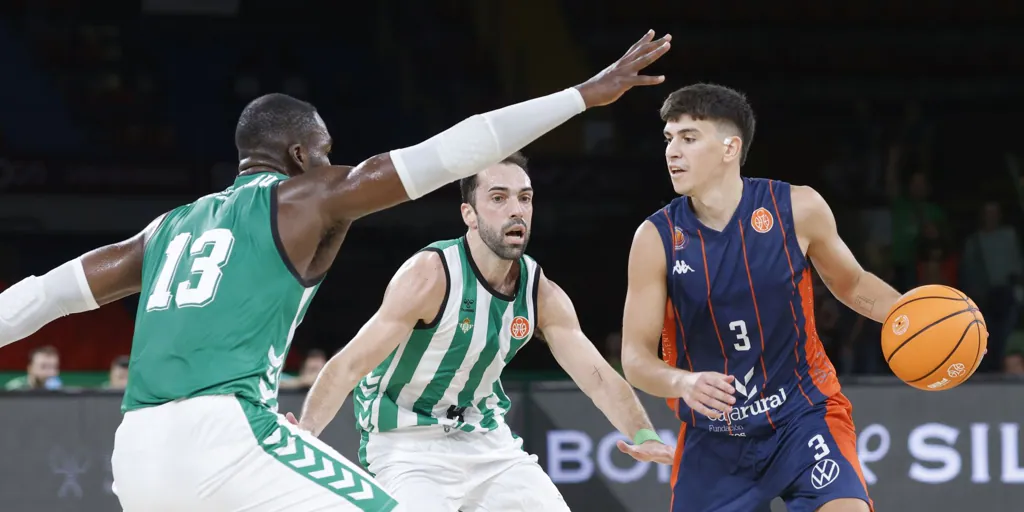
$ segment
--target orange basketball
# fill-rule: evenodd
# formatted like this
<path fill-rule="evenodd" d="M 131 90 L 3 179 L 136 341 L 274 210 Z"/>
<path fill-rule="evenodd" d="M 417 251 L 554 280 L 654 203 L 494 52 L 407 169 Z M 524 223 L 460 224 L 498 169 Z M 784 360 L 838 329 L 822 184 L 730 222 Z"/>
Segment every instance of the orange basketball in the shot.
<path fill-rule="evenodd" d="M 883 355 L 894 374 L 909 385 L 922 390 L 933 391 L 952 389 L 965 381 L 975 372 L 986 350 L 988 332 L 982 315 L 974 302 L 958 289 L 940 285 L 925 285 L 909 291 L 900 297 L 883 323 L 881 339 Z"/>

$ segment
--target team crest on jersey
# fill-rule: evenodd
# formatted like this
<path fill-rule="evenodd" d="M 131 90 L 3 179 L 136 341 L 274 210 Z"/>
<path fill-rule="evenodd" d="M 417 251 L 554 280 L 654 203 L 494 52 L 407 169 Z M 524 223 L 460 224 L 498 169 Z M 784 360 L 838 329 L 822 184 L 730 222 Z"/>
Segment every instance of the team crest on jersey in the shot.
<path fill-rule="evenodd" d="M 467 317 L 461 321 L 459 327 L 464 334 L 468 333 L 473 327 L 471 320 Z"/>
<path fill-rule="evenodd" d="M 770 212 L 763 207 L 761 207 L 754 211 L 751 217 L 751 225 L 756 232 L 761 233 L 766 233 L 770 231 L 774 224 L 774 219 Z"/>
<path fill-rule="evenodd" d="M 679 227 L 675 227 L 673 234 L 674 250 L 681 250 L 685 248 L 688 242 L 688 239 L 684 231 Z"/>
<path fill-rule="evenodd" d="M 517 340 L 521 340 L 527 337 L 530 331 L 530 321 L 526 318 L 521 316 L 517 316 L 511 321 L 510 328 L 511 337 Z"/>

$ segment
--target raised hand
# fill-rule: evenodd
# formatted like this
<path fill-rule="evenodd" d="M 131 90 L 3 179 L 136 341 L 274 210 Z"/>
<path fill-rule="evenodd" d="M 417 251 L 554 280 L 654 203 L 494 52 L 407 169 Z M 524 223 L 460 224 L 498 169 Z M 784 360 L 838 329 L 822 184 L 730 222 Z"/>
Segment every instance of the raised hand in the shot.
<path fill-rule="evenodd" d="M 735 389 L 732 383 L 735 377 L 714 372 L 700 372 L 687 374 L 682 381 L 681 398 L 696 412 L 713 419 L 721 418 L 730 412 L 735 401 L 734 393 Z"/>
<path fill-rule="evenodd" d="M 654 41 L 655 32 L 651 30 L 642 38 L 631 46 L 629 50 L 619 59 L 586 82 L 575 87 L 582 96 L 588 108 L 607 105 L 614 102 L 632 87 L 654 85 L 662 83 L 666 77 L 660 76 L 639 75 L 641 71 L 657 60 L 670 49 L 671 34 Z"/>

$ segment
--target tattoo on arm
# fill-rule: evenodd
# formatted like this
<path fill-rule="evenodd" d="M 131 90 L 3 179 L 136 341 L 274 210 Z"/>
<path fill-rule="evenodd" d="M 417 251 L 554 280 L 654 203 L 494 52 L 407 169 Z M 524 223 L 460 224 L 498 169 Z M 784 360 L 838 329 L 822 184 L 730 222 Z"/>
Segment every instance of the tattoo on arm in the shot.
<path fill-rule="evenodd" d="M 598 369 L 595 365 L 593 374 L 596 375 L 599 380 L 599 382 L 603 382 L 603 377 L 602 377 L 599 369 Z"/>
<path fill-rule="evenodd" d="M 861 308 L 869 313 L 872 313 L 874 308 L 875 303 L 875 299 L 870 298 L 863 295 L 858 295 L 856 298 L 856 304 Z"/>

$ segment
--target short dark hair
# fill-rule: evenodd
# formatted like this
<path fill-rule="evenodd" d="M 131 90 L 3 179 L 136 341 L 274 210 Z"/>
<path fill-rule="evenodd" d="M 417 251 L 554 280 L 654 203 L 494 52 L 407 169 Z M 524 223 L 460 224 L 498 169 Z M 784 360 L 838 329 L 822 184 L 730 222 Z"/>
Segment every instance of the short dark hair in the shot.
<path fill-rule="evenodd" d="M 236 126 L 235 139 L 236 147 L 240 155 L 266 149 L 266 146 L 279 146 L 270 149 L 283 149 L 301 139 L 316 129 L 315 113 L 316 109 L 312 104 L 282 93 L 271 93 L 255 99 L 243 109 Z"/>
<path fill-rule="evenodd" d="M 55 347 L 48 345 L 33 349 L 30 353 L 28 357 L 30 365 L 34 360 L 37 355 L 46 355 L 59 357 L 59 352 Z"/>
<path fill-rule="evenodd" d="M 742 143 L 741 166 L 745 162 L 754 138 L 756 120 L 753 110 L 744 94 L 731 88 L 714 84 L 699 83 L 684 87 L 673 92 L 665 100 L 660 110 L 661 119 L 666 122 L 676 120 L 685 115 L 697 120 L 728 123 L 740 132 Z"/>
<path fill-rule="evenodd" d="M 315 358 L 320 358 L 327 359 L 326 353 L 322 350 L 318 349 L 310 349 L 306 354 L 306 359 Z"/>
<path fill-rule="evenodd" d="M 478 179 L 476 174 L 459 180 L 462 202 L 467 203 L 475 207 L 475 194 L 478 184 Z M 528 162 L 527 157 L 522 153 L 517 151 L 501 161 L 500 164 L 520 166 L 528 175 L 529 171 L 527 166 Z"/>

